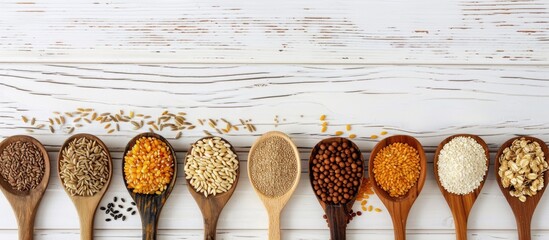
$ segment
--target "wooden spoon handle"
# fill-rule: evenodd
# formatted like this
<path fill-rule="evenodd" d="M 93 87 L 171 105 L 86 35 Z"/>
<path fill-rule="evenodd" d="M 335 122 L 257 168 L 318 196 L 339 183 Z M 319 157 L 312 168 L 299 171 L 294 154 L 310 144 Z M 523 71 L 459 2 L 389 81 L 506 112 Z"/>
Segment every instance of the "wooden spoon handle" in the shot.
<path fill-rule="evenodd" d="M 89 216 L 82 217 L 82 214 L 80 218 L 81 236 L 81 240 L 93 240 L 94 224 L 94 218 L 92 214 L 90 218 Z"/>
<path fill-rule="evenodd" d="M 220 212 L 215 211 L 211 211 L 209 215 L 210 216 L 204 217 L 204 239 L 207 240 L 215 240 L 216 238 L 216 234 L 217 224 L 220 213 Z"/>
<path fill-rule="evenodd" d="M 142 223 L 142 240 L 157 240 L 157 232 L 159 216 L 162 206 L 160 200 L 156 200 L 148 201 L 142 200 L 141 204 L 138 205 L 140 212 Z"/>
<path fill-rule="evenodd" d="M 95 199 L 91 200 L 92 199 L 84 201 L 75 201 L 75 205 L 78 213 L 80 225 L 80 240 L 93 240 L 94 226 L 94 221 L 95 213 L 99 200 Z"/>
<path fill-rule="evenodd" d="M 28 211 L 33 213 L 28 214 L 20 214 L 22 215 L 17 214 L 18 230 L 18 232 L 19 240 L 33 240 L 34 221 L 35 219 L 35 211 Z"/>
<path fill-rule="evenodd" d="M 278 211 L 270 211 L 269 214 L 269 240 L 279 240 L 281 239 L 280 222 L 280 212 Z"/>
<path fill-rule="evenodd" d="M 346 240 L 346 230 L 348 214 L 346 208 L 341 205 L 326 205 L 326 213 L 330 230 L 330 235 L 332 240 Z"/>
<path fill-rule="evenodd" d="M 517 221 L 517 231 L 518 229 L 519 240 L 531 240 L 531 218 L 525 218 L 527 217 L 523 218 L 519 221 Z"/>
<path fill-rule="evenodd" d="M 410 209 L 405 209 L 400 206 L 399 204 L 395 204 L 394 210 L 391 214 L 390 213 L 393 224 L 394 230 L 394 236 L 395 240 L 405 240 L 406 238 L 406 223 L 409 210 Z"/>
<path fill-rule="evenodd" d="M 457 220 L 458 216 L 454 215 L 454 220 L 456 235 L 456 240 L 467 240 L 467 219 L 466 219 L 463 221 L 462 221 L 458 219 Z"/>

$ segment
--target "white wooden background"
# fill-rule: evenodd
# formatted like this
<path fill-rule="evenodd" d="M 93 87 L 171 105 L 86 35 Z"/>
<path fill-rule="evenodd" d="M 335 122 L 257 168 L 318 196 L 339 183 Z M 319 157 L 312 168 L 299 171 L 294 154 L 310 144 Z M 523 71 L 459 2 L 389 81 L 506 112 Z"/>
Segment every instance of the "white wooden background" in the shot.
<path fill-rule="evenodd" d="M 282 216 L 283 239 L 329 239 L 329 234 L 321 210 L 309 186 L 305 164 L 312 145 L 350 123 L 358 137 L 356 141 L 366 158 L 377 141 L 368 136 L 385 131 L 393 134 L 407 134 L 417 137 L 425 147 L 431 162 L 434 149 L 445 137 L 458 133 L 472 133 L 482 136 L 494 153 L 505 140 L 519 134 L 534 135 L 549 143 L 549 2 L 542 0 L 428 0 L 410 1 L 336 0 L 308 1 L 181 1 L 177 0 L 129 1 L 5 0 L 0 3 L 0 139 L 17 134 L 28 134 L 20 116 L 36 117 L 41 124 L 55 111 L 71 111 L 78 107 L 93 108 L 100 112 L 135 111 L 156 116 L 165 110 L 188 112 L 189 120 L 224 117 L 235 123 L 240 118 L 251 118 L 258 132 L 241 131 L 223 135 L 236 147 L 244 169 L 249 147 L 258 136 L 267 131 L 278 130 L 288 133 L 299 146 L 303 162 L 302 180 Z M 218 226 L 218 239 L 267 239 L 267 216 L 244 171 L 237 190 L 221 216 Z M 470 240 L 517 239 L 514 218 L 496 184 L 492 164 L 487 182 L 470 216 L 469 230 Z M 432 176 L 430 163 L 426 185 L 411 212 L 408 224 L 408 238 L 426 240 L 454 239 L 451 214 Z M 40 206 L 36 223 L 36 239 L 80 239 L 76 212 L 61 187 L 56 172 L 52 171 L 49 187 Z M 177 184 L 163 211 L 160 222 L 160 239 L 202 239 L 202 222 L 200 213 L 185 185 L 182 170 Z M 109 135 L 98 123 L 76 130 L 96 134 L 109 146 L 115 161 L 115 175 L 102 205 L 116 196 L 129 197 L 123 185 L 120 171 L 122 151 L 128 140 L 139 132 L 124 124 L 119 132 Z M 348 239 L 393 239 L 391 219 L 375 196 L 370 202 L 384 211 L 380 213 L 366 213 L 348 225 Z M 140 221 L 135 215 L 124 222 L 103 222 L 103 212 L 97 212 L 95 239 L 140 239 Z M 17 239 L 16 221 L 5 198 L 0 197 L 0 239 Z M 549 224 L 543 218 L 549 214 L 548 196 L 542 199 L 532 223 L 534 239 L 549 239 Z M 176 148 L 180 165 L 190 143 L 203 136 L 201 126 L 175 140 L 175 132 L 161 132 Z M 42 130 L 31 133 L 49 149 L 53 166 L 60 146 L 69 135 Z M 330 125 L 327 133 L 320 133 L 320 114 L 327 114 Z M 280 122 L 276 128 L 274 119 L 277 114 Z"/>

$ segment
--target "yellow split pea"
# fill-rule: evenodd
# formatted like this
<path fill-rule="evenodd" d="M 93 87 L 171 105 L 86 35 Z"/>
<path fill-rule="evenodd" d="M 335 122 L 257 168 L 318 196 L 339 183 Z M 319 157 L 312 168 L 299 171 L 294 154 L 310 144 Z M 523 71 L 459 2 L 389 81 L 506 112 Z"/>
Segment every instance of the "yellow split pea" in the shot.
<path fill-rule="evenodd" d="M 174 172 L 174 164 L 173 157 L 169 148 L 166 143 L 159 139 L 152 137 L 142 137 L 136 141 L 135 145 L 132 148 L 126 155 L 124 159 L 124 168 L 125 178 L 128 188 L 133 190 L 134 193 L 149 194 L 160 194 L 165 190 L 172 179 Z"/>
<path fill-rule="evenodd" d="M 383 148 L 375 157 L 373 171 L 377 184 L 392 197 L 399 197 L 404 195 L 415 185 L 419 178 L 420 172 L 420 159 L 418 150 L 405 143 L 393 143 Z"/>

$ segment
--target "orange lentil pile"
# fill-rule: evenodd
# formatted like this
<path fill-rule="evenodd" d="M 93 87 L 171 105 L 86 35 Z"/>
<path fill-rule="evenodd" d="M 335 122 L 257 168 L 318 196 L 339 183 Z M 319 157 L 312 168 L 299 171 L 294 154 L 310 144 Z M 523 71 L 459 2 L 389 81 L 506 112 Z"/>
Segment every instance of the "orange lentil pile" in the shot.
<path fill-rule="evenodd" d="M 362 183 L 357 196 L 356 201 L 360 202 L 362 211 L 374 211 L 379 212 L 383 211 L 381 209 L 376 207 L 375 209 L 373 205 L 367 205 L 370 195 L 374 195 L 375 194 L 373 190 L 373 184 L 370 180 L 370 179 L 366 177 L 362 179 Z"/>
<path fill-rule="evenodd" d="M 420 172 L 420 160 L 418 150 L 405 143 L 393 143 L 383 148 L 374 158 L 374 166 L 373 170 L 375 179 L 379 186 L 391 196 L 394 197 L 399 197 L 403 196 L 415 185 L 419 178 Z"/>
<path fill-rule="evenodd" d="M 171 180 L 174 173 L 174 164 L 173 157 L 169 148 L 166 143 L 159 139 L 152 137 L 143 137 L 138 139 L 133 147 L 126 155 L 124 159 L 124 168 L 125 178 L 128 188 L 133 190 L 134 193 L 149 194 L 160 194 L 164 191 Z"/>

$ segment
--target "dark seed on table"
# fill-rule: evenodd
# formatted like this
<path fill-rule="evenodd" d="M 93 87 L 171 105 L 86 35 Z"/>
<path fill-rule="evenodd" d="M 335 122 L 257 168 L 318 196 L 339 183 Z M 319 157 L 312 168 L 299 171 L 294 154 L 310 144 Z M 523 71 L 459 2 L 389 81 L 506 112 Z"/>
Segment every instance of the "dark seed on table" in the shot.
<path fill-rule="evenodd" d="M 136 213 L 136 211 L 134 211 L 130 214 L 133 215 L 137 214 Z"/>
<path fill-rule="evenodd" d="M 117 210 L 116 210 L 112 213 L 117 214 L 120 212 Z"/>
<path fill-rule="evenodd" d="M 124 208 L 124 206 L 122 205 L 118 205 L 119 208 Z"/>
<path fill-rule="evenodd" d="M 125 199 L 123 198 L 120 199 L 122 200 L 120 201 L 125 202 Z"/>
<path fill-rule="evenodd" d="M 114 197 L 113 200 L 115 202 L 117 202 L 118 198 L 116 197 Z"/>
<path fill-rule="evenodd" d="M 126 220 L 126 216 L 123 216 L 122 219 L 124 222 Z"/>
<path fill-rule="evenodd" d="M 131 208 L 130 206 L 127 210 L 127 212 L 129 212 L 133 210 L 132 206 Z"/>
<path fill-rule="evenodd" d="M 105 221 L 110 222 L 111 220 L 112 219 L 109 218 L 105 219 Z"/>
<path fill-rule="evenodd" d="M 131 202 L 132 205 L 135 206 L 136 206 L 136 203 L 135 202 Z"/>
<path fill-rule="evenodd" d="M 106 208 L 102 206 L 101 205 L 100 210 L 102 210 L 102 211 L 106 210 Z"/>
<path fill-rule="evenodd" d="M 114 216 L 114 220 L 117 220 L 117 216 Z"/>
<path fill-rule="evenodd" d="M 120 218 L 124 215 L 120 214 L 116 216 L 118 217 L 119 218 Z"/>
<path fill-rule="evenodd" d="M 104 212 L 107 214 L 109 214 L 111 211 L 111 209 L 108 209 Z"/>

